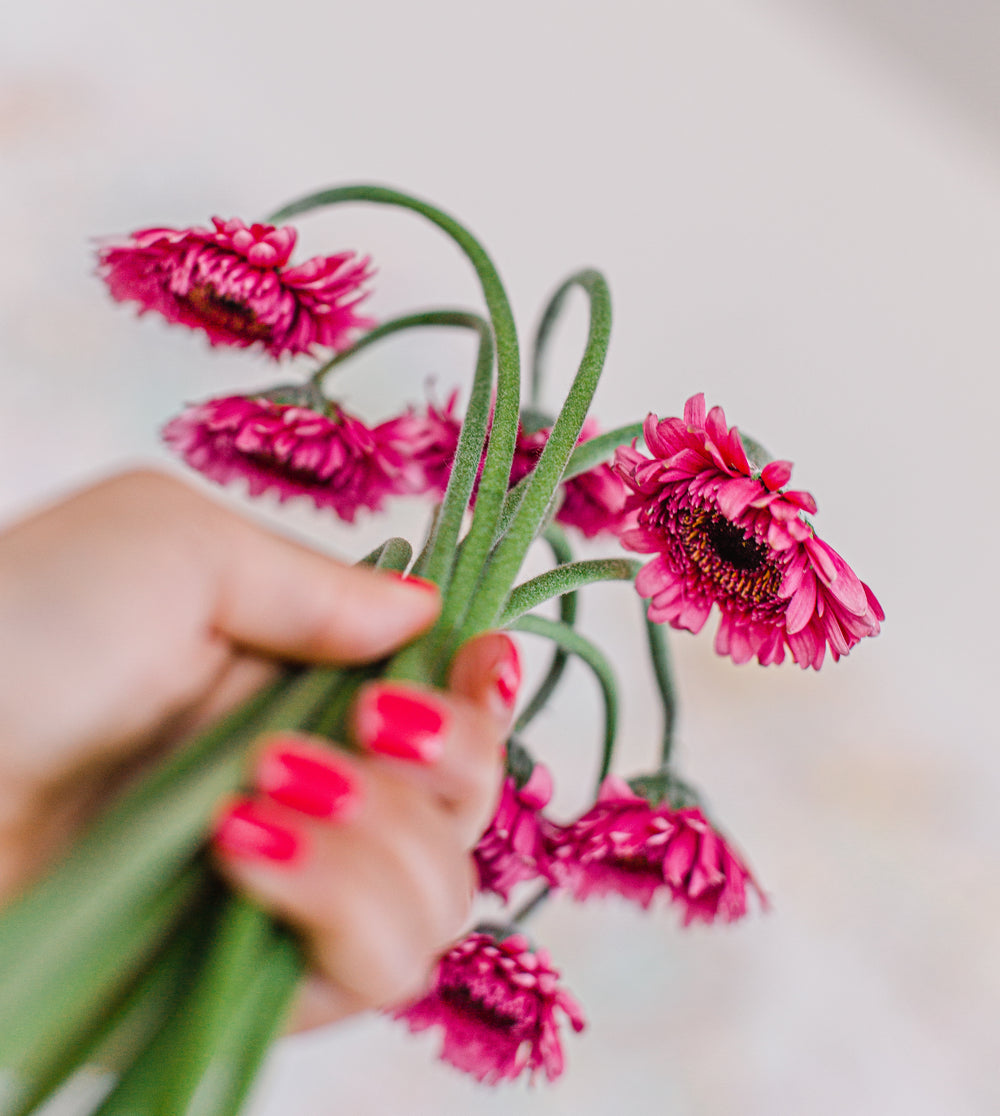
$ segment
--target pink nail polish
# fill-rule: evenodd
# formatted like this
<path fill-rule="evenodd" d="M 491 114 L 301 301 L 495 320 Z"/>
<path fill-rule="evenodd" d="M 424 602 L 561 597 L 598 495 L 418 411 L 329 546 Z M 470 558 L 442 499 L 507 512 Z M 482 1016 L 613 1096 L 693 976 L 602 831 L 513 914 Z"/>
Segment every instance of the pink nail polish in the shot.
<path fill-rule="evenodd" d="M 386 575 L 394 578 L 406 585 L 421 589 L 428 592 L 439 593 L 439 587 L 433 582 L 418 575 L 407 574 L 397 571 L 384 571 Z"/>
<path fill-rule="evenodd" d="M 515 703 L 522 679 L 522 671 L 519 651 L 515 642 L 507 635 L 503 634 L 505 645 L 502 655 L 495 669 L 494 678 L 494 684 L 505 707 L 510 709 Z"/>
<path fill-rule="evenodd" d="M 377 684 L 362 692 L 355 711 L 355 728 L 359 743 L 376 754 L 426 763 L 434 762 L 441 755 L 448 723 L 447 710 L 430 696 L 405 687 L 391 684 Z"/>
<path fill-rule="evenodd" d="M 294 740 L 282 742 L 278 740 L 264 752 L 258 761 L 255 773 L 255 782 L 258 789 L 277 802 L 312 817 L 329 820 L 343 818 L 360 804 L 360 788 L 345 765 L 339 762 L 335 754 L 323 756 L 296 746 Z"/>
<path fill-rule="evenodd" d="M 248 860 L 260 860 L 281 864 L 289 864 L 297 857 L 303 846 L 302 838 L 290 829 L 262 816 L 259 805 L 250 799 L 241 799 L 228 809 L 216 825 L 213 835 L 213 843 L 222 852 L 236 858 Z"/>

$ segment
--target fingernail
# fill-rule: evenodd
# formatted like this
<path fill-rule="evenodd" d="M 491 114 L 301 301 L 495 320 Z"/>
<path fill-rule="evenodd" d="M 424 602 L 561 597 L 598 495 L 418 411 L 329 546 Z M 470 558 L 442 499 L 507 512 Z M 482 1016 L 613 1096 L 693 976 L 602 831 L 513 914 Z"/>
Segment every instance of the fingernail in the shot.
<path fill-rule="evenodd" d="M 387 575 L 396 579 L 406 585 L 421 589 L 425 591 L 436 593 L 440 591 L 438 586 L 434 582 L 417 575 L 407 574 L 397 571 L 384 571 Z"/>
<path fill-rule="evenodd" d="M 258 789 L 277 802 L 312 817 L 329 820 L 342 819 L 361 805 L 360 787 L 343 764 L 339 763 L 336 755 L 322 756 L 305 752 L 292 741 L 274 742 L 259 758 L 255 772 L 255 783 Z"/>
<path fill-rule="evenodd" d="M 217 823 L 213 835 L 213 843 L 221 851 L 237 858 L 249 860 L 261 860 L 275 863 L 288 864 L 297 857 L 303 846 L 302 838 L 290 829 L 262 816 L 258 804 L 250 799 L 241 799 L 227 810 Z"/>
<path fill-rule="evenodd" d="M 506 710 L 510 710 L 515 703 L 520 686 L 522 675 L 520 656 L 518 648 L 513 639 L 504 633 L 501 633 L 505 645 L 497 664 L 494 669 L 494 685 Z"/>
<path fill-rule="evenodd" d="M 427 763 L 435 762 L 442 753 L 448 721 L 447 711 L 429 695 L 418 693 L 408 688 L 383 684 L 372 686 L 361 693 L 355 713 L 355 728 L 359 743 L 376 754 Z"/>

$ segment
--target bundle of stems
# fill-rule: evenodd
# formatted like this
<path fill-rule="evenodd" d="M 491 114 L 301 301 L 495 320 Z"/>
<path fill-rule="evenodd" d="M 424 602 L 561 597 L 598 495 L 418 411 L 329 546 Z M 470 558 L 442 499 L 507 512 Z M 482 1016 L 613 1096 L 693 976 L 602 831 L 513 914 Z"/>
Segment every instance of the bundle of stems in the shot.
<path fill-rule="evenodd" d="M 240 1111 L 271 1041 L 279 1033 L 303 963 L 292 933 L 219 882 L 206 855 L 206 836 L 217 801 L 244 785 L 248 748 L 264 734 L 292 729 L 343 742 L 346 714 L 361 683 L 377 675 L 441 685 L 457 647 L 479 632 L 504 626 L 546 637 L 558 645 L 551 669 L 520 717 L 519 729 L 542 707 L 559 679 L 567 653 L 579 656 L 595 671 L 607 708 L 602 776 L 610 766 L 614 729 L 614 681 L 603 653 L 573 628 L 575 590 L 596 580 L 634 580 L 639 563 L 622 558 L 573 562 L 561 533 L 550 524 L 559 484 L 609 458 L 616 447 L 641 432 L 638 425 L 621 428 L 576 446 L 608 351 L 611 314 L 607 282 L 592 269 L 573 274 L 557 291 L 541 320 L 535 346 L 532 398 L 536 398 L 545 345 L 569 291 L 578 287 L 590 300 L 589 332 L 579 369 L 534 471 L 507 491 L 520 414 L 519 344 L 510 305 L 495 266 L 478 241 L 453 218 L 424 202 L 386 187 L 359 184 L 306 196 L 271 215 L 274 223 L 326 206 L 354 201 L 400 207 L 421 215 L 449 235 L 472 263 L 482 287 L 489 320 L 463 311 L 433 311 L 388 321 L 318 371 L 315 382 L 363 347 L 402 329 L 451 325 L 476 331 L 479 346 L 469 403 L 446 492 L 415 562 L 408 542 L 391 538 L 365 560 L 377 567 L 416 574 L 439 585 L 444 604 L 436 626 L 386 662 L 358 669 L 291 667 L 233 713 L 172 754 L 101 817 L 48 876 L 29 889 L 0 915 L 0 996 L 5 1024 L 0 1033 L 0 1114 L 28 1116 L 83 1067 L 103 1073 L 108 1089 L 97 1110 L 103 1116 L 230 1116 Z M 539 577 L 515 584 L 530 545 L 544 535 L 559 564 Z M 554 597 L 563 597 L 559 621 L 532 614 L 533 609 Z M 462 530 L 485 447 L 472 521 Z M 662 658 L 661 691 L 670 696 L 665 660 L 654 636 Z"/>

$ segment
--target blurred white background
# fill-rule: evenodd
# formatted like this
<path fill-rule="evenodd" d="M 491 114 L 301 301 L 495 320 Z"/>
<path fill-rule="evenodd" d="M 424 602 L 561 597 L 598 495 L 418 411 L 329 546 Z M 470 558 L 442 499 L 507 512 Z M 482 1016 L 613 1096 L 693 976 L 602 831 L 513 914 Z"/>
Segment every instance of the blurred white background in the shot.
<path fill-rule="evenodd" d="M 617 307 L 611 354 L 595 412 L 606 425 L 678 410 L 699 389 L 776 454 L 796 461 L 795 483 L 818 496 L 817 527 L 876 590 L 889 616 L 882 636 L 817 674 L 717 661 L 709 633 L 673 640 L 682 689 L 682 762 L 760 874 L 774 908 L 733 927 L 679 929 L 675 911 L 555 903 L 531 925 L 590 1014 L 590 1030 L 567 1040 L 569 1070 L 557 1085 L 484 1090 L 434 1059 L 435 1041 L 378 1018 L 281 1044 L 257 1099 L 256 1116 L 475 1113 L 607 1114 L 635 1103 L 680 1116 L 986 1115 L 1000 1110 L 996 1056 L 1000 983 L 1000 768 L 994 724 L 998 615 L 995 467 L 1000 276 L 1000 13 L 988 0 L 941 4 L 904 0 L 617 3 L 512 0 L 490 7 L 448 0 L 354 4 L 40 0 L 5 11 L 0 39 L 0 513 L 5 519 L 91 477 L 136 461 L 169 463 L 155 432 L 182 402 L 274 380 L 264 358 L 211 352 L 201 338 L 111 305 L 92 273 L 91 237 L 156 224 L 204 224 L 212 213 L 253 218 L 306 190 L 343 181 L 385 181 L 431 199 L 466 220 L 496 256 L 526 337 L 545 294 L 569 271 L 588 263 L 606 270 Z M 302 222 L 301 255 L 353 247 L 372 253 L 381 272 L 370 309 L 379 316 L 435 304 L 478 305 L 470 268 L 433 229 L 404 214 L 355 206 Z M 343 381 L 346 399 L 370 418 L 468 378 L 473 348 L 463 337 L 388 343 Z M 625 687 L 625 772 L 650 761 L 658 727 L 632 602 L 608 586 L 584 601 L 584 627 L 614 649 Z M 560 778 L 559 808 L 572 812 L 591 767 L 597 703 L 585 676 L 575 673 L 532 737 Z M 274 520 L 349 555 L 386 528 L 374 520 L 354 534 L 300 508 Z M 581 345 L 582 311 L 561 332 L 554 403 Z M 405 507 L 392 522 L 415 532 L 420 516 Z"/>

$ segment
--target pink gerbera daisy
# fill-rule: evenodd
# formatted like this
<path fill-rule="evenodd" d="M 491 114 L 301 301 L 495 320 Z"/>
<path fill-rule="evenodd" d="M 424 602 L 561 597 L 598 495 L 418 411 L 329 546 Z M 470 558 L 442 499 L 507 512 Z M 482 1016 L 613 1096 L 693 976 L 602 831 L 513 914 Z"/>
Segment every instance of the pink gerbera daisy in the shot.
<path fill-rule="evenodd" d="M 603 781 L 596 803 L 575 822 L 552 832 L 550 877 L 578 899 L 611 894 L 619 894 L 648 908 L 656 895 L 666 893 L 684 906 L 684 925 L 696 919 L 731 921 L 744 915 L 747 909 L 747 883 L 757 888 L 749 869 L 696 808 L 673 809 L 667 804 L 653 805 L 617 776 L 609 776 Z"/>
<path fill-rule="evenodd" d="M 474 932 L 453 947 L 439 962 L 430 993 L 393 1013 L 416 1032 L 438 1025 L 444 1030 L 441 1058 L 489 1085 L 516 1078 L 527 1069 L 533 1078 L 540 1069 L 552 1081 L 563 1072 L 564 1064 L 557 1012 L 564 1014 L 575 1031 L 580 1032 L 585 1025 L 581 1010 L 573 997 L 559 985 L 559 972 L 552 967 L 547 950 L 532 951 L 526 938 L 518 933 L 499 941 L 490 934 Z"/>
<path fill-rule="evenodd" d="M 783 661 L 786 646 L 801 667 L 821 667 L 827 646 L 836 661 L 864 637 L 877 635 L 884 612 L 873 594 L 835 550 L 817 536 L 803 514 L 817 510 L 809 492 L 783 489 L 792 475 L 789 461 L 771 461 L 761 467 L 750 463 L 738 429 L 727 427 L 723 410 L 717 406 L 706 414 L 703 394 L 688 399 L 683 418 L 647 418 L 643 432 L 652 460 L 633 447 L 617 450 L 615 468 L 629 489 L 630 526 L 620 534 L 626 548 L 656 555 L 640 572 L 635 585 L 643 597 L 650 598 L 649 618 L 694 632 L 701 631 L 714 604 L 721 614 L 715 650 L 742 664 L 755 656 L 761 664 Z"/>
<path fill-rule="evenodd" d="M 193 406 L 169 422 L 163 431 L 164 440 L 190 465 L 220 484 L 243 478 L 253 497 L 272 490 L 282 502 L 295 496 L 308 496 L 318 507 L 330 508 L 340 517 L 352 523 L 359 507 L 380 510 L 386 497 L 424 491 L 423 471 L 412 450 L 420 430 L 419 420 L 409 413 L 370 428 L 334 403 L 326 403 L 323 411 L 304 406 L 277 402 L 264 396 L 246 397 L 237 395 L 213 399 Z"/>
<path fill-rule="evenodd" d="M 204 330 L 212 344 L 242 347 L 259 344 L 273 357 L 312 351 L 316 345 L 341 350 L 350 343 L 353 333 L 374 323 L 356 312 L 357 303 L 366 296 L 360 287 L 371 275 L 369 261 L 349 252 L 314 258 L 294 267 L 287 266 L 297 237 L 295 228 L 256 224 L 248 226 L 238 219 L 225 220 L 215 217 L 212 228 L 154 228 L 139 230 L 126 239 L 106 242 L 98 249 L 99 271 L 116 300 L 139 302 L 142 312 L 156 310 L 169 321 Z"/>
<path fill-rule="evenodd" d="M 549 859 L 546 835 L 546 822 L 540 812 L 551 799 L 553 785 L 550 773 L 543 764 L 535 764 L 528 779 L 520 787 L 514 776 L 508 776 L 504 781 L 499 802 L 493 820 L 473 851 L 478 872 L 480 890 L 493 892 L 508 900 L 511 889 L 520 882 L 545 876 Z"/>

